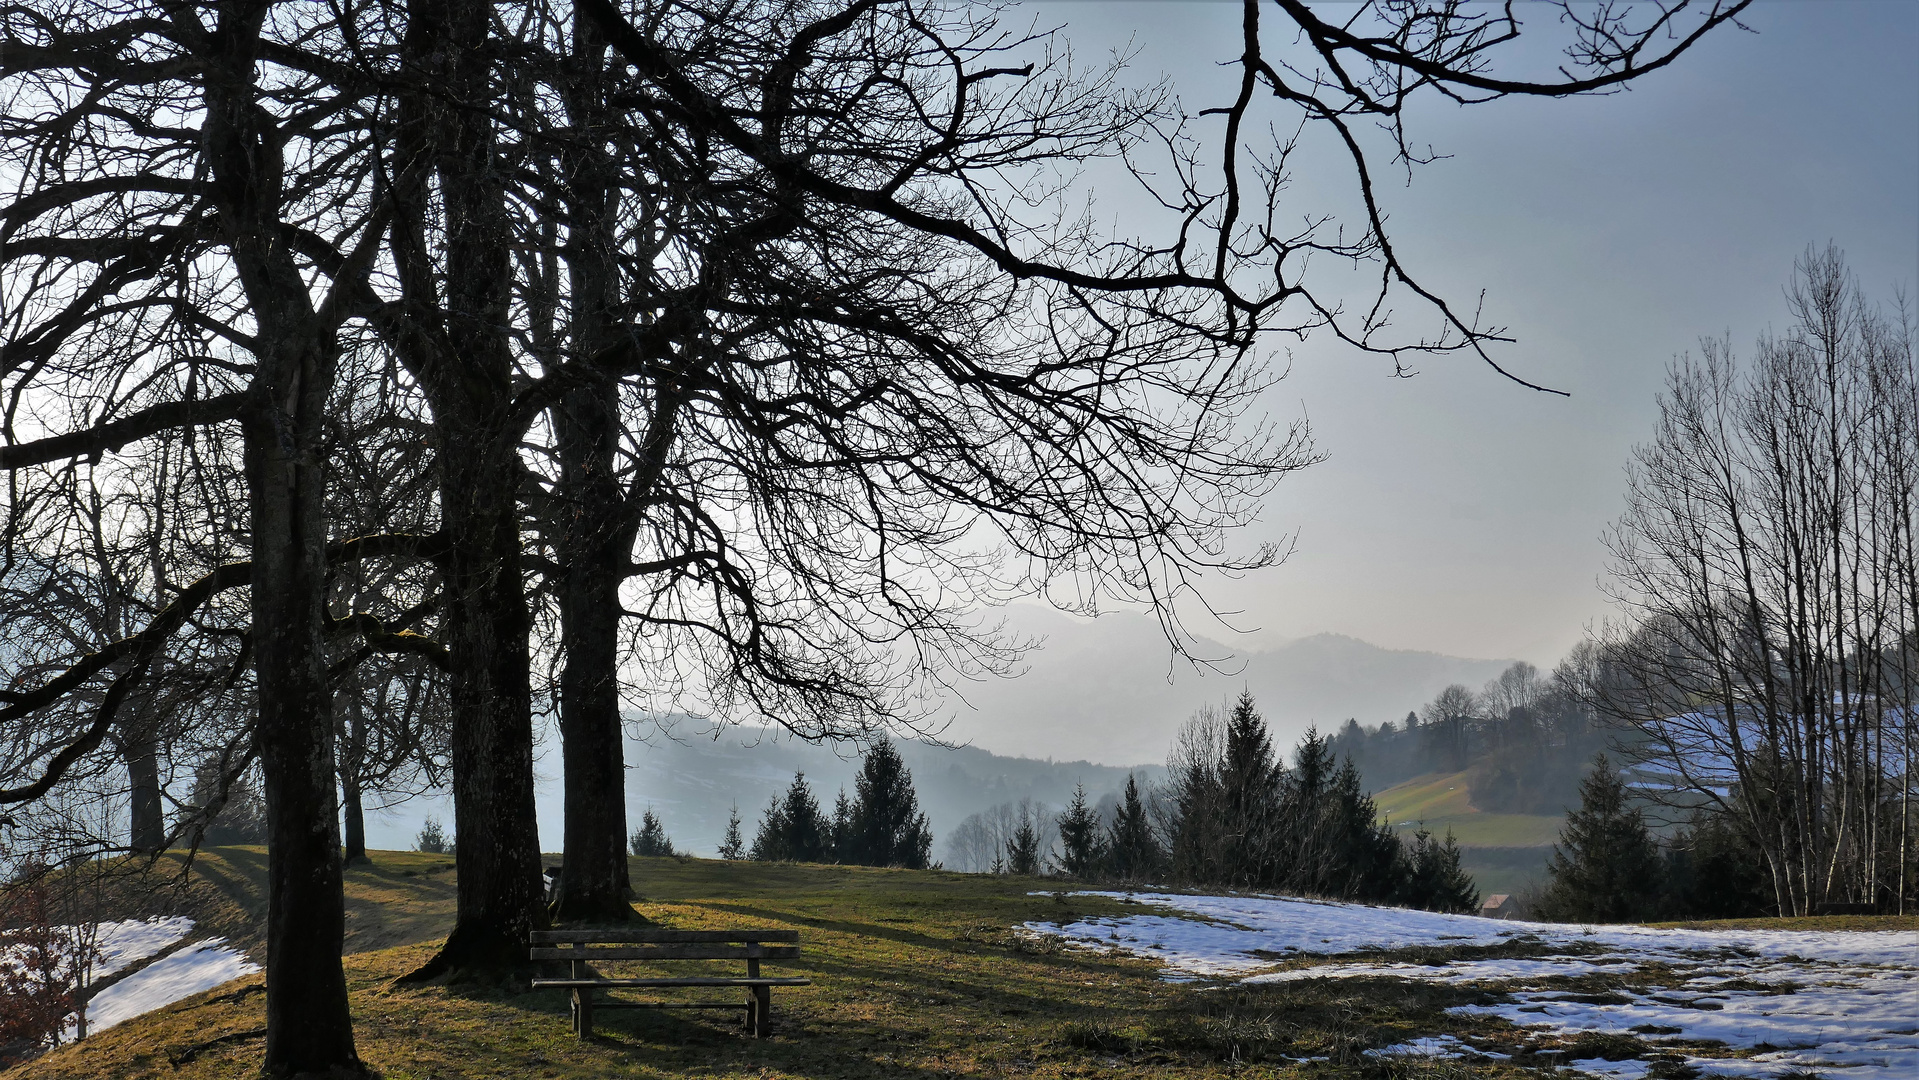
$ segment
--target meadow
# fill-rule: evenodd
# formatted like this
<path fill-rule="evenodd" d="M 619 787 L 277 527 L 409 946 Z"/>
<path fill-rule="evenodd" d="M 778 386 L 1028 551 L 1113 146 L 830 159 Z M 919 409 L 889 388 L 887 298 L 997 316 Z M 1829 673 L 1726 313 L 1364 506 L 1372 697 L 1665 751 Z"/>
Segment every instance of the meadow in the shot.
<path fill-rule="evenodd" d="M 1053 879 L 674 858 L 633 860 L 638 912 L 671 928 L 788 927 L 801 931 L 803 958 L 778 970 L 813 978 L 812 987 L 775 992 L 774 1037 L 755 1041 L 740 1034 L 735 1013 L 602 1012 L 599 1037 L 583 1042 L 569 1035 L 563 994 L 525 991 L 523 982 L 396 987 L 394 980 L 429 957 L 452 914 L 452 867 L 447 856 L 376 851 L 372 863 L 349 871 L 349 976 L 361 1057 L 390 1080 L 474 1078 L 733 1077 L 1319 1077 L 1414 1078 L 1537 1076 L 1572 1061 L 1617 1061 L 1611 1076 L 1689 1077 L 1702 1054 L 1759 1067 L 1762 1049 L 1680 1043 L 1654 1032 L 1604 1034 L 1542 1031 L 1510 977 L 1409 978 L 1393 964 L 1430 969 L 1578 954 L 1581 945 L 1523 934 L 1349 951 L 1344 945 L 1259 956 L 1265 979 L 1195 976 L 1120 939 L 1118 928 L 1160 918 L 1200 930 L 1257 932 L 1258 925 L 1133 897 L 1069 892 Z M 174 1080 L 257 1075 L 264 1015 L 257 973 L 120 1024 L 18 1068 L 20 1080 L 164 1077 Z M 261 909 L 257 850 L 221 849 L 200 854 L 191 888 L 174 906 L 243 944 Z M 1631 971 L 1603 963 L 1530 972 L 1525 991 L 1605 1002 L 1651 992 L 1672 973 L 1662 960 Z M 1882 918 L 1848 923 L 1858 929 L 1913 931 L 1919 920 Z M 1368 909 L 1339 906 L 1341 919 L 1368 921 Z M 1378 970 L 1351 971 L 1356 956 Z"/>

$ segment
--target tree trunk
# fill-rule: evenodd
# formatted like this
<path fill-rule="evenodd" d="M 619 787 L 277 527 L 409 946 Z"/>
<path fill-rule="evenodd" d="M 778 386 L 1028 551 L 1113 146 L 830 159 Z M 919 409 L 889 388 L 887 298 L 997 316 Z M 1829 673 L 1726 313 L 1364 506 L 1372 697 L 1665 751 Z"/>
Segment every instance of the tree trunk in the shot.
<path fill-rule="evenodd" d="M 254 102 L 254 63 L 265 6 L 223 8 L 218 32 L 210 35 L 203 142 L 213 178 L 210 191 L 258 330 L 259 348 L 242 429 L 252 540 L 251 632 L 258 703 L 256 730 L 268 820 L 267 1029 L 264 1071 L 269 1076 L 364 1073 L 355 1048 L 341 957 L 344 909 L 334 777 L 333 728 L 324 634 L 327 616 L 323 424 L 338 357 L 332 329 L 315 316 L 307 283 L 282 242 L 280 142 L 271 117 Z"/>
<path fill-rule="evenodd" d="M 620 428 L 618 387 L 611 383 L 572 390 L 552 412 L 561 466 L 558 504 L 569 517 L 553 530 L 562 573 L 558 593 L 565 661 L 561 682 L 561 726 L 565 775 L 563 863 L 553 917 L 575 921 L 623 921 L 630 918 L 622 730 L 618 673 L 619 590 L 630 554 L 631 531 L 621 527 L 622 493 L 613 469 Z M 614 176 L 599 135 L 604 122 L 603 80 L 606 46 L 598 25 L 576 16 L 571 78 L 563 80 L 573 125 L 585 133 L 566 150 L 571 226 L 567 247 L 575 359 L 593 356 L 614 340 L 613 304 L 618 272 L 613 257 Z"/>
<path fill-rule="evenodd" d="M 165 826 L 156 742 L 149 734 L 123 744 L 122 751 L 129 775 L 129 814 L 130 822 L 129 845 L 132 851 L 141 854 L 156 854 L 165 843 Z"/>
<path fill-rule="evenodd" d="M 541 871 L 533 790 L 528 607 L 521 582 L 517 447 L 521 433 L 513 413 L 513 365 L 508 341 L 510 277 L 508 242 L 512 236 L 491 120 L 493 50 L 489 39 L 492 5 L 484 0 L 416 0 L 409 10 L 408 60 L 437 85 L 416 99 L 424 152 L 430 155 L 444 205 L 446 281 L 444 338 L 418 344 L 434 351 L 415 365 L 432 408 L 441 470 L 441 518 L 448 549 L 444 567 L 458 879 L 456 926 L 439 955 L 408 978 L 416 981 L 444 974 L 481 977 L 526 967 L 529 933 L 543 917 Z"/>
<path fill-rule="evenodd" d="M 565 829 L 563 866 L 553 915 L 560 920 L 621 921 L 630 918 L 622 731 L 618 677 L 619 590 L 627 554 L 626 534 L 618 528 L 619 491 L 611 476 L 617 402 L 614 390 L 594 388 L 570 393 L 557 413 L 564 474 L 562 503 L 575 515 L 562 540 L 563 577 L 559 604 L 566 659 L 561 680 L 561 724 L 565 778 Z"/>
<path fill-rule="evenodd" d="M 339 778 L 343 804 L 342 810 L 344 859 L 347 864 L 367 861 L 361 776 L 365 766 L 365 716 L 357 672 L 348 681 L 346 707 L 346 739 L 341 751 Z"/>

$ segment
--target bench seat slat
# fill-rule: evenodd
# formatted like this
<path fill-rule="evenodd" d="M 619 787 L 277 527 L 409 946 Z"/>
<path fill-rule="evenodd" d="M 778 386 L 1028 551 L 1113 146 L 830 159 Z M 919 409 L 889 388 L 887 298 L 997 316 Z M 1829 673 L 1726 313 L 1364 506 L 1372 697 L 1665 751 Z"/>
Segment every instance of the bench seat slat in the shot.
<path fill-rule="evenodd" d="M 793 943 L 799 941 L 799 931 L 789 929 L 698 930 L 599 929 L 583 930 L 534 931 L 530 935 L 530 944 L 594 943 L 615 944 L 666 944 L 784 942 Z"/>
<path fill-rule="evenodd" d="M 798 986 L 811 985 L 811 979 L 799 977 L 664 977 L 659 978 L 609 979 L 535 979 L 530 983 L 533 989 L 549 988 L 602 989 L 645 987 L 696 986 Z"/>
<path fill-rule="evenodd" d="M 530 948 L 529 959 L 536 960 L 606 961 L 685 960 L 796 959 L 800 956 L 799 946 L 769 946 L 751 944 L 747 945 L 676 945 L 641 947 L 565 948 Z"/>

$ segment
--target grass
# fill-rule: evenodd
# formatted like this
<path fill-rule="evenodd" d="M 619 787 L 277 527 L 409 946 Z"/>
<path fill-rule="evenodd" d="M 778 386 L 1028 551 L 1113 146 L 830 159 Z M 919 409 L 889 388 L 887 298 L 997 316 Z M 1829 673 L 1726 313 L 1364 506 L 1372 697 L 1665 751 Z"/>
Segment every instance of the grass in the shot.
<path fill-rule="evenodd" d="M 644 915 L 672 928 L 787 926 L 801 931 L 803 959 L 768 970 L 810 976 L 813 987 L 775 991 L 775 1034 L 765 1041 L 743 1037 L 735 1013 L 607 1012 L 595 1018 L 601 1035 L 585 1043 L 568 1035 L 565 997 L 507 985 L 397 988 L 391 981 L 430 956 L 451 915 L 451 874 L 441 856 L 383 852 L 347 877 L 354 950 L 345 959 L 361 1057 L 390 1080 L 502 1077 L 555 1080 L 613 1077 L 1232 1077 L 1354 1075 L 1399 1078 L 1454 1076 L 1458 1062 L 1380 1061 L 1363 1050 L 1466 1025 L 1441 1010 L 1485 994 L 1451 987 L 1325 981 L 1246 989 L 1166 984 L 1148 961 L 1061 948 L 1058 940 L 1013 933 L 1017 924 L 1140 910 L 1126 901 L 1048 892 L 1057 882 L 944 873 L 687 859 L 634 859 L 633 875 Z M 257 975 L 105 1031 L 18 1068 L 7 1080 L 252 1077 L 259 1069 L 264 1011 Z M 202 854 L 201 905 L 245 913 L 258 893 L 256 853 L 231 849 Z M 1484 1064 L 1474 1075 L 1524 1074 L 1527 1070 Z"/>
<path fill-rule="evenodd" d="M 1443 834 L 1450 828 L 1462 848 L 1493 847 L 1501 848 L 1548 847 L 1555 842 L 1564 819 L 1558 815 L 1491 813 L 1475 809 L 1470 802 L 1466 773 L 1425 774 L 1374 794 L 1374 800 L 1380 814 L 1405 831 L 1423 824 L 1437 834 Z"/>
<path fill-rule="evenodd" d="M 802 934 L 803 959 L 768 971 L 810 976 L 813 987 L 775 991 L 775 1033 L 765 1041 L 743 1037 L 735 1013 L 602 1012 L 598 1037 L 585 1043 L 568 1035 L 565 998 L 509 985 L 394 987 L 393 980 L 429 957 L 452 917 L 452 873 L 445 856 L 381 852 L 347 876 L 351 928 L 346 965 L 361 1057 L 390 1080 L 598 1080 L 603 1077 L 806 1078 L 1065 1077 L 1359 1077 L 1363 1080 L 1450 1080 L 1455 1077 L 1542 1077 L 1559 1061 L 1607 1055 L 1652 1060 L 1654 1080 L 1678 1075 L 1676 1050 L 1657 1035 L 1550 1039 L 1486 1016 L 1449 1016 L 1449 1006 L 1502 1000 L 1503 988 L 1367 978 L 1244 985 L 1162 983 L 1154 964 L 1119 954 L 1063 948 L 1060 939 L 1014 933 L 1015 925 L 1140 911 L 1127 900 L 1067 895 L 1049 880 L 858 868 L 635 858 L 632 869 L 643 915 L 669 927 L 792 927 Z M 258 975 L 107 1030 L 21 1067 L 6 1080 L 197 1080 L 258 1075 L 264 1012 Z M 232 927 L 256 910 L 261 859 L 246 848 L 202 853 L 189 897 Z M 1364 1051 L 1440 1033 L 1512 1059 L 1381 1059 Z M 1556 988 L 1603 997 L 1651 971 L 1551 981 Z M 1436 963 L 1489 949 L 1441 947 L 1393 958 Z M 1519 956 L 1532 946 L 1514 941 L 1490 949 Z"/>

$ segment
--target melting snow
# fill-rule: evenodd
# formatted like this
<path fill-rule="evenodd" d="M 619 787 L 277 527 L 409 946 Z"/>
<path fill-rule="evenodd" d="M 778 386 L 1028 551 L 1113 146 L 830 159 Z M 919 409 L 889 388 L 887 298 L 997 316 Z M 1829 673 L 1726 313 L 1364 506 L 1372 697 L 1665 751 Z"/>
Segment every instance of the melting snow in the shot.
<path fill-rule="evenodd" d="M 261 969 L 219 937 L 191 944 L 102 990 L 87 1006 L 89 1031 L 98 1031 Z M 93 979 L 100 980 L 177 944 L 192 931 L 193 920 L 178 916 L 97 924 L 95 928 L 96 959 L 90 972 Z M 73 1037 L 77 1024 L 70 1021 L 63 1039 Z M 0 962 L 9 959 L 0 953 Z"/>
<path fill-rule="evenodd" d="M 1075 946 L 1118 949 L 1160 961 L 1167 979 L 1237 978 L 1258 982 L 1327 978 L 1376 977 L 1504 984 L 1511 1001 L 1453 1009 L 1454 1013 L 1492 1015 L 1543 1034 L 1620 1033 L 1656 1026 L 1678 1040 L 1711 1040 L 1760 1053 L 1741 1059 L 1687 1057 L 1688 1063 L 1709 1074 L 1768 1077 L 1793 1071 L 1841 1071 L 1846 1080 L 1919 1076 L 1919 932 L 1707 931 L 1534 923 L 1296 899 L 1109 892 L 1170 912 L 1087 919 L 1061 926 L 1031 921 L 1027 932 L 1060 934 Z M 1417 947 L 1494 944 L 1515 940 L 1537 945 L 1537 957 L 1461 959 L 1440 964 L 1358 961 L 1273 971 L 1278 960 Z M 1669 987 L 1611 989 L 1623 1004 L 1590 1004 L 1538 985 L 1545 978 L 1636 972 L 1649 963 L 1673 969 Z M 1434 1036 L 1375 1051 L 1382 1055 L 1456 1056 L 1476 1052 L 1452 1036 Z M 1646 1061 L 1570 1061 L 1571 1067 L 1617 1080 L 1642 1080 Z"/>
<path fill-rule="evenodd" d="M 192 944 L 109 987 L 93 998 L 88 1007 L 89 1031 L 97 1031 L 218 986 L 223 983 L 261 969 L 227 944 L 223 938 L 213 938 Z"/>

